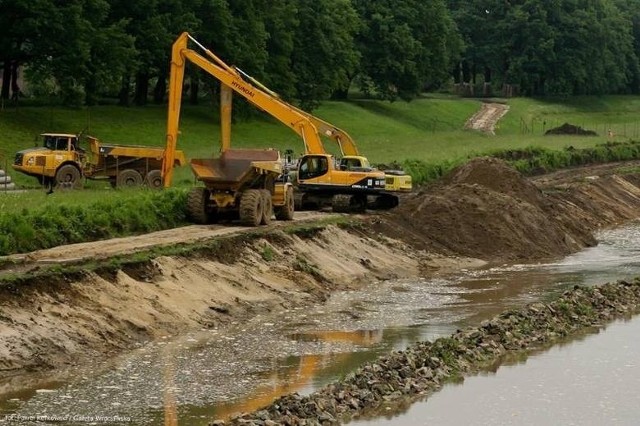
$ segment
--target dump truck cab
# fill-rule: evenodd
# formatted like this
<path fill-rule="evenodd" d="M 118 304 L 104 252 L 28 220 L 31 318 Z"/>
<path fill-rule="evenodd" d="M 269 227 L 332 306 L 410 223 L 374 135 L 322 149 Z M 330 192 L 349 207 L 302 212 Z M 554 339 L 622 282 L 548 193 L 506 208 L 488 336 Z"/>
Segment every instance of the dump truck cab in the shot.
<path fill-rule="evenodd" d="M 79 139 L 77 135 L 61 133 L 44 133 L 40 135 L 42 139 L 42 147 L 29 149 L 20 151 L 16 154 L 13 166 L 15 170 L 37 178 L 43 184 L 53 182 L 55 178 L 60 182 L 65 182 L 75 185 L 80 181 L 81 171 L 79 165 L 85 160 L 85 152 L 79 145 Z"/>

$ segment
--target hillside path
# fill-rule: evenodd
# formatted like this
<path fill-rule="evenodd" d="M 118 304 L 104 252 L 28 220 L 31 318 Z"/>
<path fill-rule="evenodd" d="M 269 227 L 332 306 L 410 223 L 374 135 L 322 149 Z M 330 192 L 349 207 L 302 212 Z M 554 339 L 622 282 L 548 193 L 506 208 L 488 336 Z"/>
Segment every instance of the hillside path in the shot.
<path fill-rule="evenodd" d="M 504 104 L 496 103 L 483 103 L 480 110 L 473 115 L 465 124 L 465 128 L 474 130 L 478 130 L 495 136 L 495 127 L 497 123 L 509 110 L 509 106 Z"/>

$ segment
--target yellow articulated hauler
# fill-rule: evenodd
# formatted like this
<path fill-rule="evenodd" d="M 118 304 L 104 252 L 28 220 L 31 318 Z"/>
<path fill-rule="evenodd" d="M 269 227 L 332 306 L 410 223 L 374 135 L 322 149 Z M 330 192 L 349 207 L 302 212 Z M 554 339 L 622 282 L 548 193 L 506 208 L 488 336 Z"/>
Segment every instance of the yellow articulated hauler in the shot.
<path fill-rule="evenodd" d="M 177 141 L 181 99 L 185 65 L 188 60 L 221 82 L 221 158 L 192 160 L 191 165 L 196 178 L 204 184 L 204 188 L 194 188 L 189 195 L 189 211 L 195 222 L 206 223 L 225 213 L 237 213 L 242 221 L 248 224 L 265 223 L 267 214 L 260 221 L 254 216 L 273 205 L 277 216 L 285 218 L 292 216 L 294 206 L 315 206 L 330 205 L 338 212 L 364 211 L 367 207 L 380 208 L 392 208 L 398 204 L 398 197 L 385 189 L 387 175 L 383 172 L 369 167 L 367 159 L 359 156 L 354 142 L 344 131 L 285 102 L 259 82 L 237 68 L 228 65 L 187 33 L 183 33 L 173 44 L 171 66 L 166 146 L 163 170 L 164 185 L 169 187 L 172 177 L 172 163 Z M 304 143 L 305 155 L 298 161 L 295 183 L 295 196 L 286 179 L 282 179 L 282 162 L 276 153 L 266 154 L 269 150 L 232 150 L 230 141 L 231 129 L 231 99 L 234 91 L 252 104 L 275 118 L 298 134 Z M 360 161 L 359 166 L 342 165 L 325 150 L 321 137 L 326 137 L 337 142 L 344 156 L 342 160 Z M 187 46 L 190 40 L 202 50 L 200 54 Z M 252 195 L 256 191 L 261 191 L 262 196 Z"/>
<path fill-rule="evenodd" d="M 82 185 L 82 178 L 107 180 L 115 187 L 132 187 L 144 185 L 156 189 L 162 188 L 161 170 L 163 157 L 163 149 L 158 147 L 106 144 L 91 136 L 86 136 L 89 150 L 82 149 L 79 135 L 59 133 L 43 133 L 42 138 L 42 147 L 23 150 L 16 154 L 13 166 L 15 170 L 36 178 L 41 184 L 51 187 L 78 188 Z M 171 167 L 186 164 L 183 151 L 177 151 Z"/>

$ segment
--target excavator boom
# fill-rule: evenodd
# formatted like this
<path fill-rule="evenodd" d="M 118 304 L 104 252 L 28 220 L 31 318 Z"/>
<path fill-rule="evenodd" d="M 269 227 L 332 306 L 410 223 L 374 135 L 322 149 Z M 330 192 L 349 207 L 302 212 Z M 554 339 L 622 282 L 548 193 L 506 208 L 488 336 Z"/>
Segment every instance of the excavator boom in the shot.
<path fill-rule="evenodd" d="M 207 72 L 221 82 L 223 90 L 223 96 L 228 96 L 229 89 L 239 94 L 259 108 L 264 110 L 297 133 L 303 140 L 306 153 L 326 153 L 317 130 L 314 125 L 303 112 L 283 101 L 277 97 L 251 84 L 242 78 L 241 73 L 236 69 L 227 65 L 213 53 L 198 43 L 188 33 L 184 33 L 173 43 L 171 66 L 169 109 L 167 126 L 165 164 L 163 168 L 164 187 L 170 186 L 172 178 L 172 169 L 167 165 L 172 164 L 172 160 L 176 147 L 184 71 L 187 60 Z M 228 144 L 228 129 L 230 121 L 230 113 L 225 117 L 225 111 L 230 111 L 230 96 L 228 103 L 223 100 L 222 135 L 222 142 L 223 152 Z M 187 46 L 188 40 L 196 42 L 210 59 L 204 57 Z"/>

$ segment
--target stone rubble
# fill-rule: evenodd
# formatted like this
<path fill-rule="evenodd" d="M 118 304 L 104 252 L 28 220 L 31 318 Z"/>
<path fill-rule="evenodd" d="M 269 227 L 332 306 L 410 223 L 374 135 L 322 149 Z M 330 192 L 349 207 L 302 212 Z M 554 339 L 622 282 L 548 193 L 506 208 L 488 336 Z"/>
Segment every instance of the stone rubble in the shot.
<path fill-rule="evenodd" d="M 413 399 L 423 398 L 438 389 L 447 381 L 471 374 L 498 362 L 507 353 L 521 352 L 548 345 L 582 330 L 601 326 L 617 318 L 638 312 L 640 301 L 640 277 L 632 282 L 622 281 L 595 287 L 576 287 L 549 303 L 535 302 L 521 309 L 510 310 L 482 323 L 479 327 L 460 330 L 449 337 L 440 338 L 432 342 L 427 341 L 415 343 L 403 351 L 395 351 L 363 366 L 340 381 L 331 384 L 308 396 L 293 394 L 283 396 L 262 410 L 241 415 L 228 421 L 217 420 L 210 425 L 261 425 L 329 425 L 341 423 L 359 415 Z"/>

